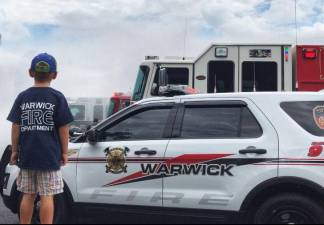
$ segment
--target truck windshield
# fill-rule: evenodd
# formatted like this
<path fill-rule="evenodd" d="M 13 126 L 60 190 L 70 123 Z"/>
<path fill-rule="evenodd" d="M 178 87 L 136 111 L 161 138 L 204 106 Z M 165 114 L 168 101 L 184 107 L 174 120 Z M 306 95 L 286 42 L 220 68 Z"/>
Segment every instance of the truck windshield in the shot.
<path fill-rule="evenodd" d="M 150 73 L 150 68 L 147 66 L 140 66 L 139 72 L 138 73 L 136 82 L 133 95 L 133 101 L 138 101 L 142 99 L 143 98 L 146 85 L 148 79 L 149 71 Z"/>

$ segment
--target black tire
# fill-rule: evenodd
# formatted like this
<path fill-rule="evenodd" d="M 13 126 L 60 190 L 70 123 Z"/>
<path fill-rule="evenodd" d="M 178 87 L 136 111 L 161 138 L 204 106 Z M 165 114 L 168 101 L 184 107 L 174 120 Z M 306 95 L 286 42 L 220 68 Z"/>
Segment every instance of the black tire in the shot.
<path fill-rule="evenodd" d="M 55 210 L 53 224 L 67 224 L 69 221 L 68 213 L 68 209 L 66 207 L 66 202 L 64 194 L 59 194 L 61 195 L 56 195 L 54 199 Z M 33 218 L 32 219 L 32 224 L 42 224 L 40 223 L 39 210 L 39 206 L 40 198 L 38 197 L 35 202 Z M 23 195 L 21 194 L 19 198 L 19 202 L 18 206 L 20 207 Z M 18 211 L 18 216 L 20 219 L 20 210 L 19 208 Z"/>
<path fill-rule="evenodd" d="M 11 148 L 9 145 L 4 152 L 1 159 L 0 164 L 0 194 L 3 195 L 3 190 L 4 180 L 5 172 L 6 168 L 10 161 L 11 155 Z"/>
<path fill-rule="evenodd" d="M 253 223 L 258 224 L 324 224 L 324 205 L 321 205 L 315 201 L 305 196 L 298 194 L 287 194 L 289 193 L 276 196 L 269 199 L 260 206 L 255 214 Z"/>

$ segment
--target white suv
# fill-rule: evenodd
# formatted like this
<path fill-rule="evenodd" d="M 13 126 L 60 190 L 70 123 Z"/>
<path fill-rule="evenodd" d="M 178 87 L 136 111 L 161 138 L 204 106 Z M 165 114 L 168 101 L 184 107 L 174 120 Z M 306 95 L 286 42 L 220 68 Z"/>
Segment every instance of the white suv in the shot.
<path fill-rule="evenodd" d="M 100 124 L 70 145 L 70 164 L 63 168 L 65 183 L 65 194 L 56 197 L 56 222 L 60 222 L 77 213 L 85 214 L 86 209 L 97 212 L 113 212 L 117 209 L 120 213 L 159 214 L 168 221 L 173 216 L 208 218 L 215 222 L 281 223 L 285 224 L 304 223 L 324 223 L 324 95 L 320 93 L 238 93 L 232 94 L 198 95 L 169 98 L 148 99 L 137 103 Z M 17 212 L 19 197 L 15 183 L 19 169 L 15 166 L 6 166 L 10 149 L 8 148 L 2 160 L 2 182 L 4 202 L 13 212 Z"/>

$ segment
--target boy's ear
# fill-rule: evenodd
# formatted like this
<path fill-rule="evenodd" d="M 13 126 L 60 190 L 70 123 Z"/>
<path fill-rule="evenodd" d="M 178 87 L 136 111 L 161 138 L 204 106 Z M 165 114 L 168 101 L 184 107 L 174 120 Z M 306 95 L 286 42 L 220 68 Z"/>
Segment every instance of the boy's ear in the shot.
<path fill-rule="evenodd" d="M 29 73 L 30 77 L 34 78 L 35 76 L 35 72 L 31 70 L 29 70 Z"/>
<path fill-rule="evenodd" d="M 57 77 L 57 72 L 53 73 L 51 73 L 52 78 L 54 81 Z"/>

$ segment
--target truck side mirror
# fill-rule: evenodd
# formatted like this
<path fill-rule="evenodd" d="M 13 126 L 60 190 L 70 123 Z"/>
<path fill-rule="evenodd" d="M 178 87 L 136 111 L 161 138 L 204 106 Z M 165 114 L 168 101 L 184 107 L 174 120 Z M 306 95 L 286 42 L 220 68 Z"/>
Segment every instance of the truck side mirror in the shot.
<path fill-rule="evenodd" d="M 159 72 L 159 82 L 158 87 L 163 87 L 167 86 L 169 82 L 167 70 L 166 68 L 161 68 Z"/>
<path fill-rule="evenodd" d="M 96 143 L 98 140 L 98 134 L 96 130 L 94 129 L 89 130 L 86 134 L 86 138 L 89 143 L 92 144 Z"/>

